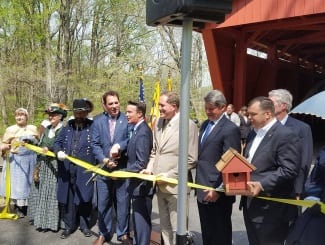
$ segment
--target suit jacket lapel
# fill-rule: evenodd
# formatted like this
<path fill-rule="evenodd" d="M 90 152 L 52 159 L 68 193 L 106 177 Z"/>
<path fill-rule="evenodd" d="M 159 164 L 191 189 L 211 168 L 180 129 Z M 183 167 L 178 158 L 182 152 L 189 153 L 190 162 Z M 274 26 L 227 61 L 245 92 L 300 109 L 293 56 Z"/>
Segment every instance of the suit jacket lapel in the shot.
<path fill-rule="evenodd" d="M 249 134 L 247 138 L 247 143 L 244 150 L 244 157 L 248 158 L 247 157 L 249 156 L 249 152 L 253 142 L 256 135 L 256 133 L 253 129 Z"/>
<path fill-rule="evenodd" d="M 274 132 L 276 129 L 281 123 L 277 121 L 272 127 L 268 130 L 263 139 L 257 148 L 253 158 L 252 161 L 252 163 L 254 159 L 265 146 L 269 143 L 271 138 L 273 137 L 274 133 Z"/>
<path fill-rule="evenodd" d="M 199 134 L 199 145 L 200 143 L 201 142 L 203 133 L 205 130 L 209 121 L 207 120 L 205 121 L 204 121 L 201 127 Z"/>
<path fill-rule="evenodd" d="M 222 117 L 220 120 L 214 127 L 211 131 L 210 133 L 203 144 L 199 144 L 201 148 L 203 151 L 205 145 L 209 144 L 210 141 L 216 137 L 218 137 L 218 133 L 222 130 L 223 126 L 224 126 L 225 120 L 229 120 L 226 117 Z M 206 127 L 205 127 L 203 131 L 200 134 L 199 143 L 201 142 L 202 135 Z M 207 125 L 208 121 L 206 124 Z"/>
<path fill-rule="evenodd" d="M 177 135 L 175 135 L 175 132 L 179 132 L 179 119 L 172 121 L 172 124 L 168 125 L 165 127 L 169 127 L 164 130 L 168 130 L 164 133 L 161 134 L 163 134 L 161 140 L 161 147 L 162 147 L 168 142 L 169 138 L 174 137 L 180 137 Z"/>

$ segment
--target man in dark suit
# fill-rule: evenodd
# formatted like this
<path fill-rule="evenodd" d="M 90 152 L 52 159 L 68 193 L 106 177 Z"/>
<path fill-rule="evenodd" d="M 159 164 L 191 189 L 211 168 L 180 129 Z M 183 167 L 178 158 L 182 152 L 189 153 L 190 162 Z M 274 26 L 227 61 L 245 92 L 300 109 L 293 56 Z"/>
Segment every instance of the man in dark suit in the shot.
<path fill-rule="evenodd" d="M 296 196 L 299 200 L 301 195 L 304 191 L 304 186 L 308 176 L 312 161 L 313 151 L 313 141 L 311 129 L 309 125 L 288 115 L 292 107 L 292 102 L 293 98 L 291 94 L 288 90 L 284 89 L 277 89 L 269 92 L 269 98 L 273 101 L 275 109 L 275 114 L 277 119 L 284 125 L 290 128 L 298 137 L 300 145 L 300 155 L 301 159 L 299 172 L 295 182 Z"/>
<path fill-rule="evenodd" d="M 204 97 L 205 105 L 205 111 L 208 118 L 202 125 L 199 135 L 199 150 L 196 174 L 196 183 L 206 186 L 216 188 L 222 185 L 222 174 L 216 169 L 215 165 L 220 159 L 223 154 L 231 147 L 240 152 L 241 148 L 241 137 L 239 128 L 233 123 L 225 117 L 224 113 L 226 108 L 227 103 L 223 94 L 217 90 L 212 90 Z M 222 193 L 214 191 L 205 191 L 197 189 L 197 200 L 201 225 L 203 244 L 206 245 L 211 244 L 232 245 L 232 225 L 231 220 L 232 206 L 235 201 L 235 196 L 226 196 Z"/>
<path fill-rule="evenodd" d="M 132 172 L 138 173 L 142 170 L 145 169 L 148 163 L 153 143 L 152 131 L 144 120 L 146 111 L 146 105 L 141 102 L 135 102 L 129 101 L 126 110 L 126 116 L 129 123 L 130 124 L 134 125 L 128 146 L 127 151 L 128 161 L 126 170 Z M 132 217 L 134 232 L 133 244 L 142 245 L 149 245 L 150 243 L 151 230 L 152 226 L 151 223 L 152 201 L 154 191 L 152 182 L 142 180 L 134 178 L 129 181 L 128 191 L 131 197 L 132 211 Z"/>
<path fill-rule="evenodd" d="M 97 162 L 106 164 L 104 169 L 108 171 L 113 171 L 126 168 L 127 159 L 125 155 L 128 142 L 128 123 L 125 114 L 120 112 L 120 105 L 118 92 L 113 91 L 108 91 L 102 96 L 102 101 L 105 112 L 94 118 L 94 122 L 91 129 L 91 146 Z M 108 242 L 112 239 L 113 206 L 116 201 L 116 207 L 117 221 L 116 228 L 117 238 L 125 244 L 130 244 L 129 231 L 129 196 L 127 190 L 128 180 L 107 178 L 103 176 L 97 176 L 98 217 L 99 237 L 94 241 L 93 245 L 102 245 L 105 241 Z"/>
<path fill-rule="evenodd" d="M 297 207 L 292 205 L 272 201 L 268 201 L 257 198 L 252 198 L 258 195 L 277 198 L 284 198 L 295 199 L 295 194 L 294 183 L 299 170 L 299 166 L 300 159 L 297 144 L 298 140 L 295 134 L 289 129 L 276 120 L 273 102 L 268 97 L 256 97 L 248 104 L 248 116 L 254 130 L 248 135 L 246 147 L 244 150 L 245 157 L 257 168 L 251 175 L 251 181 L 247 183 L 251 193 L 248 197 L 243 197 L 241 201 L 241 206 L 243 210 L 245 224 L 250 245 L 282 245 L 288 232 L 290 223 L 296 218 L 297 212 Z"/>

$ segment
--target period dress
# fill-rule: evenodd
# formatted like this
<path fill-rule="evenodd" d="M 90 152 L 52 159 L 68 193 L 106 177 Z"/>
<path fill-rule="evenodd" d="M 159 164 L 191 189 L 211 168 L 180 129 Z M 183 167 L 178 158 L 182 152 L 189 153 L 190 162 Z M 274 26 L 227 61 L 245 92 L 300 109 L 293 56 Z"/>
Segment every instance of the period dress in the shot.
<path fill-rule="evenodd" d="M 39 155 L 37 159 L 37 166 L 39 169 L 39 181 L 34 181 L 32 185 L 31 195 L 29 200 L 30 204 L 28 208 L 28 215 L 36 228 L 44 230 L 49 229 L 53 231 L 57 231 L 60 227 L 59 208 L 57 198 L 57 185 L 58 163 L 56 158 Z M 56 138 L 62 128 L 62 122 L 60 122 L 54 129 L 50 126 L 46 127 L 43 135 L 40 141 L 39 147 L 47 147 L 51 152 L 53 149 L 53 145 Z"/>
<path fill-rule="evenodd" d="M 3 137 L 2 142 L 6 144 L 11 144 L 11 149 L 9 152 L 9 156 L 4 162 L 2 174 L 1 179 L 2 183 L 0 191 L 0 195 L 6 196 L 5 184 L 6 174 L 6 165 L 9 161 L 10 171 L 10 183 L 11 189 L 10 198 L 14 201 L 16 205 L 21 206 L 28 206 L 28 198 L 30 193 L 30 189 L 32 181 L 32 177 L 34 166 L 36 162 L 36 152 L 31 151 L 24 147 L 15 145 L 15 142 L 26 140 L 31 143 L 37 143 L 38 131 L 36 127 L 32 125 L 28 125 L 24 127 L 21 127 L 17 125 L 14 125 L 7 128 Z"/>

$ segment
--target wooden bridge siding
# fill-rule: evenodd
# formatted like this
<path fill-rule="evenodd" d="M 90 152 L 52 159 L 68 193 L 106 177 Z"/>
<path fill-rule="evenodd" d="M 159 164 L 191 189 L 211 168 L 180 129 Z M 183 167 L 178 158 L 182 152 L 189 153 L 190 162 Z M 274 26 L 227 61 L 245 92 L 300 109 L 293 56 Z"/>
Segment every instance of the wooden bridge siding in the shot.
<path fill-rule="evenodd" d="M 234 62 L 233 48 L 234 46 L 235 40 L 223 34 L 223 31 L 217 32 L 212 31 L 207 29 L 202 31 L 203 38 L 205 47 L 210 47 L 206 51 L 209 67 L 211 79 L 212 79 L 213 87 L 222 91 L 229 96 L 232 95 L 233 90 L 234 74 L 233 70 Z M 230 99 L 228 96 L 226 99 Z"/>
<path fill-rule="evenodd" d="M 217 25 L 218 28 L 236 25 L 241 25 L 246 24 L 266 21 L 300 16 L 313 14 L 324 13 L 325 11 L 325 0 L 233 0 L 232 13 L 226 16 L 226 20 L 221 24 Z"/>
<path fill-rule="evenodd" d="M 259 66 L 253 65 L 249 61 L 253 58 L 246 55 L 241 49 L 246 50 L 245 43 L 242 42 L 242 33 L 231 28 L 232 33 L 227 33 L 226 28 L 221 27 L 227 27 L 267 21 L 301 16 L 324 13 L 325 11 L 325 0 L 234 0 L 232 13 L 227 16 L 225 22 L 219 25 L 213 24 L 207 24 L 202 32 L 208 58 L 212 83 L 214 88 L 221 89 L 224 93 L 228 101 L 234 103 L 237 108 L 247 102 L 251 98 L 257 95 L 265 95 L 268 90 L 277 86 L 284 85 L 279 73 L 278 62 L 273 63 L 269 59 L 264 61 L 260 59 L 258 63 L 263 64 L 259 69 L 255 69 Z M 292 86 L 286 84 L 286 88 L 294 90 Z M 290 81 L 298 81 L 292 77 Z M 234 43 L 236 43 L 237 48 L 235 48 Z"/>

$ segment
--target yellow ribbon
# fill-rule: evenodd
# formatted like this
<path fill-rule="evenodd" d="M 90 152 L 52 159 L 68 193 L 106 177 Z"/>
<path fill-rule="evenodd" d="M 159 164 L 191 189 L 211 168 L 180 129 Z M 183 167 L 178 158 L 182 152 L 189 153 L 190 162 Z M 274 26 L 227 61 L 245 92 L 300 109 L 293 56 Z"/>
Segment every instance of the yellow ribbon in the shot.
<path fill-rule="evenodd" d="M 265 200 L 274 201 L 287 204 L 291 204 L 292 205 L 306 207 L 306 208 L 314 206 L 316 204 L 320 205 L 321 212 L 324 214 L 325 214 L 325 204 L 320 201 L 306 200 L 287 199 L 277 198 L 263 197 L 259 196 L 257 198 L 263 199 Z"/>
<path fill-rule="evenodd" d="M 1 213 L 0 214 L 0 219 L 7 219 L 16 220 L 18 219 L 18 215 L 17 214 L 9 213 L 8 212 L 10 204 L 11 189 L 10 178 L 10 168 L 9 157 L 9 153 L 6 153 L 6 177 L 5 175 L 6 181 L 5 183 L 6 187 L 6 201 L 5 206 Z"/>
<path fill-rule="evenodd" d="M 103 176 L 115 178 L 137 178 L 145 180 L 154 182 L 158 181 L 162 181 L 174 185 L 178 185 L 178 179 L 169 178 L 159 175 L 151 175 L 122 171 L 118 171 L 108 172 L 94 165 L 73 157 L 67 155 L 67 159 L 77 165 L 86 169 L 86 171 L 91 171 L 95 173 L 99 174 Z M 316 204 L 319 204 L 321 208 L 321 212 L 325 215 L 325 203 L 319 202 L 321 201 L 304 200 L 286 199 L 257 196 L 256 198 L 284 203 L 293 205 L 306 207 L 310 207 Z M 55 157 L 55 155 L 52 151 L 43 152 L 42 148 L 26 143 L 24 146 L 29 149 L 34 151 L 40 154 L 44 154 L 51 157 Z M 187 186 L 191 188 L 216 191 L 223 192 L 224 190 L 220 188 L 217 189 L 210 187 L 188 182 Z"/>

